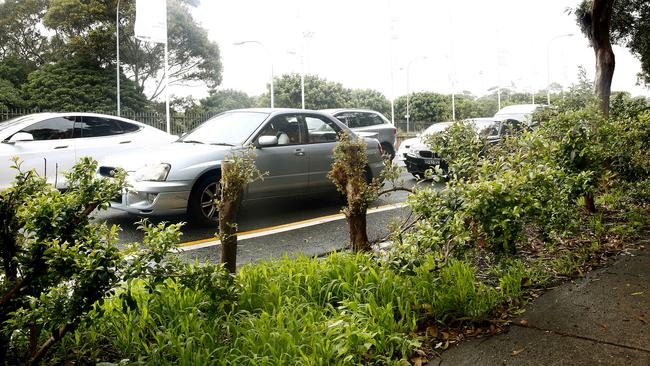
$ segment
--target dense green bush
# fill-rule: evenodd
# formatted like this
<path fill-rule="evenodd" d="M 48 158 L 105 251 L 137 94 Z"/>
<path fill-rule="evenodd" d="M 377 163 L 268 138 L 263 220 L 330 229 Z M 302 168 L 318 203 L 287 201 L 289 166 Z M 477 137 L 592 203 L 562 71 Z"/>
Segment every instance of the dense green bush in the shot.
<path fill-rule="evenodd" d="M 424 257 L 411 275 L 406 275 L 389 263 L 367 254 L 335 254 L 321 260 L 303 257 L 292 260 L 286 259 L 246 266 L 236 275 L 233 288 L 228 281 L 214 283 L 217 287 L 237 289 L 238 295 L 236 307 L 211 307 L 222 298 L 210 298 L 203 289 L 180 286 L 177 280 L 169 279 L 148 290 L 147 282 L 132 281 L 95 311 L 105 314 L 84 330 L 80 330 L 68 346 L 86 352 L 85 357 L 99 358 L 114 354 L 131 361 L 149 364 L 171 363 L 187 365 L 196 364 L 294 364 L 319 365 L 370 363 L 396 364 L 400 359 L 408 359 L 414 350 L 421 345 L 422 338 L 407 335 L 421 324 L 458 318 L 477 320 L 489 318 L 495 306 L 520 290 L 510 287 L 507 294 L 477 280 L 475 268 L 468 263 L 452 260 L 442 265 L 431 256 Z"/>

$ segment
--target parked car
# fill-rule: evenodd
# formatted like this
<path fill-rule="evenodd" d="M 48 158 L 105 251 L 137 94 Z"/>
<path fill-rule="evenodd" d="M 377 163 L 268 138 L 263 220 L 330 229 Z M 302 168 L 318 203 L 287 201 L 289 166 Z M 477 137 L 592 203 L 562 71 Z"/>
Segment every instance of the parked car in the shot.
<path fill-rule="evenodd" d="M 47 177 L 47 181 L 59 188 L 65 188 L 66 184 L 63 173 L 68 170 L 83 156 L 90 156 L 98 160 L 109 154 L 130 148 L 134 146 L 169 142 L 178 138 L 162 131 L 138 122 L 123 118 L 93 113 L 39 113 L 14 118 L 0 123 L 0 188 L 9 187 L 17 172 L 9 167 L 13 166 L 12 158 L 17 157 L 21 160 L 21 170 L 33 169 L 42 176 Z"/>
<path fill-rule="evenodd" d="M 515 120 L 519 122 L 524 123 L 529 126 L 534 124 L 532 117 L 535 112 L 547 106 L 539 104 L 520 104 L 518 105 L 512 105 L 501 108 L 494 116 L 493 119 L 501 121 L 506 120 Z"/>
<path fill-rule="evenodd" d="M 213 224 L 219 218 L 214 200 L 219 192 L 220 164 L 223 159 L 234 153 L 238 153 L 253 145 L 256 149 L 256 167 L 267 175 L 263 179 L 249 184 L 244 193 L 244 201 L 309 194 L 338 194 L 334 185 L 327 176 L 333 161 L 332 151 L 337 142 L 337 134 L 344 131 L 354 135 L 345 125 L 330 115 L 316 111 L 289 109 L 241 109 L 222 113 L 205 122 L 175 142 L 153 148 L 134 149 L 128 152 L 110 157 L 100 163 L 99 174 L 106 177 L 112 176 L 114 169 L 119 167 L 127 170 L 128 180 L 133 189 L 125 192 L 111 203 L 113 208 L 140 215 L 163 215 L 188 213 L 193 219 L 204 224 Z M 369 178 L 378 176 L 383 168 L 382 149 L 378 139 L 364 138 L 367 144 L 369 161 L 366 173 Z"/>
<path fill-rule="evenodd" d="M 400 146 L 401 154 L 409 146 L 405 156 L 405 163 L 407 170 L 416 177 L 420 178 L 424 177 L 426 170 L 439 166 L 445 170 L 446 164 L 439 156 L 436 152 L 432 151 L 430 147 L 426 142 L 427 137 L 434 133 L 438 133 L 443 131 L 453 124 L 453 122 L 442 122 L 434 124 L 428 128 L 420 135 L 416 139 L 406 140 L 402 143 L 404 149 Z M 508 126 L 513 123 L 519 123 L 514 120 L 508 120 L 504 123 L 492 118 L 476 118 L 466 120 L 463 122 L 472 124 L 477 134 L 483 135 L 489 143 L 496 142 L 505 134 L 512 130 Z"/>
<path fill-rule="evenodd" d="M 380 141 L 384 153 L 389 155 L 392 160 L 395 156 L 395 150 L 397 130 L 395 126 L 385 117 L 380 113 L 375 111 L 362 109 L 326 109 L 321 111 L 331 115 L 337 118 L 352 130 L 356 132 L 360 132 L 365 136 L 371 136 L 376 138 Z M 377 135 L 368 135 L 368 133 L 375 134 Z"/>
<path fill-rule="evenodd" d="M 403 140 L 400 144 L 398 149 L 397 156 L 399 160 L 405 160 L 412 146 L 417 146 L 421 147 L 425 144 L 424 141 L 427 137 L 433 133 L 442 131 L 452 124 L 454 122 L 439 122 L 433 124 L 426 129 L 415 137 L 413 138 Z"/>

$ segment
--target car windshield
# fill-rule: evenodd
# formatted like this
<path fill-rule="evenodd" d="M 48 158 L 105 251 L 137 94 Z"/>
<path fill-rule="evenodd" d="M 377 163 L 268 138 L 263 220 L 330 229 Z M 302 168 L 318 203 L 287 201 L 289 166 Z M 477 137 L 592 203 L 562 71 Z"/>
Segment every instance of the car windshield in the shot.
<path fill-rule="evenodd" d="M 181 138 L 179 142 L 227 145 L 241 145 L 259 126 L 268 116 L 268 113 L 260 112 L 239 111 L 235 112 L 228 112 L 220 114 L 208 120 Z"/>
<path fill-rule="evenodd" d="M 493 130 L 497 130 L 496 134 L 498 135 L 498 130 L 500 122 L 501 121 L 493 120 L 485 120 L 481 121 L 473 121 L 475 131 L 480 134 L 487 135 L 489 135 L 493 133 L 488 133 L 488 131 Z"/>
<path fill-rule="evenodd" d="M 423 135 L 429 135 L 434 133 L 441 132 L 448 128 L 452 124 L 448 122 L 444 122 L 442 123 L 437 123 L 432 125 L 426 129 L 423 133 Z"/>
<path fill-rule="evenodd" d="M 4 131 L 6 129 L 26 121 L 32 120 L 36 118 L 34 115 L 29 115 L 25 116 L 22 116 L 13 118 L 3 122 L 0 122 L 0 131 Z"/>

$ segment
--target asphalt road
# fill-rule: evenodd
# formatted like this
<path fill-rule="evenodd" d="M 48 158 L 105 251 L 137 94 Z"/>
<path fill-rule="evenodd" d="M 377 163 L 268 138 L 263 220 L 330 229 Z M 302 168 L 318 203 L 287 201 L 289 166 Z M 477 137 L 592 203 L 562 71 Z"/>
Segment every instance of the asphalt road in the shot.
<path fill-rule="evenodd" d="M 338 197 L 323 197 L 305 196 L 281 200 L 277 199 L 247 203 L 243 205 L 238 225 L 241 233 L 252 232 L 247 239 L 240 238 L 238 244 L 238 264 L 286 255 L 292 257 L 301 253 L 310 256 L 318 255 L 344 248 L 349 244 L 347 223 L 339 213 L 342 203 Z M 408 218 L 410 211 L 407 207 L 399 206 L 406 200 L 407 192 L 394 192 L 387 196 L 381 197 L 372 204 L 371 208 L 379 208 L 378 212 L 368 214 L 368 233 L 371 241 L 378 240 L 389 234 L 388 229 L 390 223 Z M 216 228 L 194 226 L 191 222 L 184 225 L 180 246 L 184 246 L 184 254 L 192 259 L 218 261 L 220 256 L 220 248 L 218 242 L 214 243 Z M 142 233 L 136 229 L 140 217 L 111 209 L 95 214 L 96 219 L 121 226 L 120 241 L 125 243 L 142 241 Z M 149 218 L 154 223 L 165 221 L 172 223 L 188 221 L 186 216 L 171 217 Z M 418 183 L 409 173 L 403 173 L 400 178 L 408 188 L 417 184 L 430 184 Z M 192 249 L 198 246 L 207 246 L 202 248 Z"/>

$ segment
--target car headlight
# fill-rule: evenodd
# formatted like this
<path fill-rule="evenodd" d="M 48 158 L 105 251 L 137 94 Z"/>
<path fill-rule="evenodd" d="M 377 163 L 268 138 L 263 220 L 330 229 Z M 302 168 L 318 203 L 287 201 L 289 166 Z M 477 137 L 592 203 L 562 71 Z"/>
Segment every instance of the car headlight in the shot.
<path fill-rule="evenodd" d="M 164 181 L 166 180 L 171 167 L 171 165 L 166 163 L 158 163 L 160 164 L 148 165 L 143 167 L 139 169 L 135 172 L 134 177 L 135 181 Z"/>
<path fill-rule="evenodd" d="M 410 149 L 409 147 L 408 154 L 412 156 L 417 156 L 418 154 L 418 150 L 416 148 L 412 147 Z"/>

